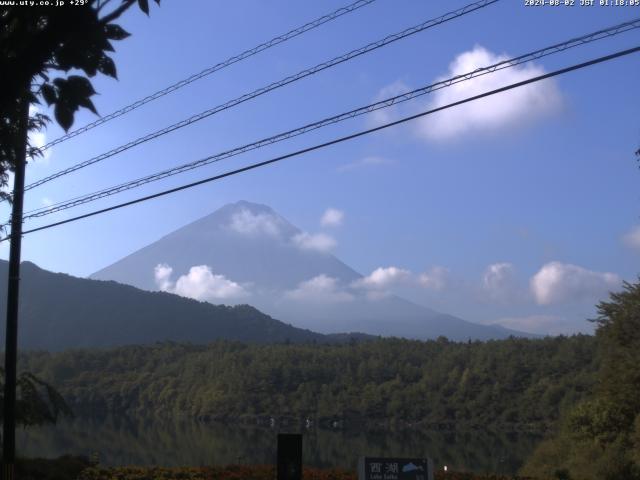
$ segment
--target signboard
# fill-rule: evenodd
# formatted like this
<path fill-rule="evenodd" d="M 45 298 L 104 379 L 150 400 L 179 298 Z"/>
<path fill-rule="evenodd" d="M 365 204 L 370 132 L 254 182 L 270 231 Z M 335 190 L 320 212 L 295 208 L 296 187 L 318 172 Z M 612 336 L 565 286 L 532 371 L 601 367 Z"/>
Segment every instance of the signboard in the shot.
<path fill-rule="evenodd" d="M 358 480 L 433 480 L 433 463 L 431 459 L 427 458 L 393 458 L 371 457 L 361 457 L 358 464 Z"/>

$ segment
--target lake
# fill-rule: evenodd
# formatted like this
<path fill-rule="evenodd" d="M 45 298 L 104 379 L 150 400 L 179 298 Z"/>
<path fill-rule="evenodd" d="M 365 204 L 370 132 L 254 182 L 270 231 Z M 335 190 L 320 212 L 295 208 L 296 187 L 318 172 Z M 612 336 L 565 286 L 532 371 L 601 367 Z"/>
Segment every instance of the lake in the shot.
<path fill-rule="evenodd" d="M 127 465 L 190 466 L 237 464 L 275 464 L 277 428 L 264 428 L 201 423 L 185 420 L 174 421 L 142 419 L 110 418 L 100 421 L 82 419 L 66 420 L 54 426 L 35 427 L 17 432 L 17 451 L 20 456 L 56 457 L 65 454 L 98 455 L 101 464 L 111 466 Z M 525 433 L 502 434 L 486 431 L 448 432 L 410 430 L 392 431 L 335 431 L 319 429 L 310 429 L 303 432 L 303 461 L 305 465 L 317 467 L 339 467 L 355 469 L 358 456 L 394 456 L 415 457 L 430 456 L 439 470 L 446 464 L 450 470 L 514 474 L 541 439 L 540 435 Z M 293 431 L 282 429 L 286 433 Z"/>

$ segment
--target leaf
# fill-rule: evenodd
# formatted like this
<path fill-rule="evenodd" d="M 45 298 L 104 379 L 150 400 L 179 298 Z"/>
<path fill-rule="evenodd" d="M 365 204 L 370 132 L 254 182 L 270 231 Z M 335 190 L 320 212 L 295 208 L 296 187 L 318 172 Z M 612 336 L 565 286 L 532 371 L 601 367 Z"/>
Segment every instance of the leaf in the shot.
<path fill-rule="evenodd" d="M 37 131 L 43 129 L 50 120 L 48 116 L 44 114 L 38 112 L 29 116 L 28 123 L 28 131 Z"/>
<path fill-rule="evenodd" d="M 68 131 L 72 125 L 74 120 L 74 111 L 66 104 L 61 102 L 57 102 L 55 108 L 54 112 L 56 120 L 65 131 Z"/>
<path fill-rule="evenodd" d="M 56 102 L 57 96 L 56 90 L 52 85 L 48 84 L 44 84 L 42 87 L 42 95 L 48 106 Z"/>
<path fill-rule="evenodd" d="M 78 104 L 88 109 L 94 113 L 94 114 L 98 115 L 98 113 L 92 101 L 88 98 L 81 98 L 83 99 L 79 99 Z"/>
<path fill-rule="evenodd" d="M 73 68 L 82 68 L 82 61 L 84 53 L 87 48 L 85 42 L 79 41 L 75 43 L 67 42 L 55 53 L 55 60 L 58 65 L 58 68 L 66 72 Z"/>
<path fill-rule="evenodd" d="M 115 52 L 115 50 L 110 42 L 108 41 L 109 40 L 105 41 L 104 51 Z"/>
<path fill-rule="evenodd" d="M 102 55 L 102 50 L 97 53 L 93 51 L 87 50 L 83 58 L 83 63 L 81 68 L 85 71 L 88 76 L 91 77 L 95 76 L 98 70 L 99 60 L 99 55 Z"/>
<path fill-rule="evenodd" d="M 145 14 L 149 15 L 149 11 L 148 0 L 138 0 L 138 3 L 140 8 Z"/>
<path fill-rule="evenodd" d="M 96 93 L 91 83 L 86 77 L 77 76 L 71 76 L 66 79 L 58 78 L 53 81 L 57 89 L 57 97 L 55 103 L 55 117 L 59 124 L 66 130 L 73 124 L 74 113 L 81 107 L 87 108 L 97 115 L 96 108 L 89 98 Z"/>
<path fill-rule="evenodd" d="M 117 40 L 123 40 L 131 35 L 120 26 L 116 24 L 107 24 L 104 28 L 105 34 L 108 39 Z"/>
<path fill-rule="evenodd" d="M 115 64 L 113 60 L 109 57 L 105 55 L 100 60 L 98 64 L 98 70 L 102 73 L 109 76 L 117 79 L 117 72 Z"/>
<path fill-rule="evenodd" d="M 87 78 L 79 76 L 71 76 L 67 78 L 67 85 L 63 88 L 72 90 L 69 93 L 74 97 L 88 97 L 96 93 L 91 83 Z"/>

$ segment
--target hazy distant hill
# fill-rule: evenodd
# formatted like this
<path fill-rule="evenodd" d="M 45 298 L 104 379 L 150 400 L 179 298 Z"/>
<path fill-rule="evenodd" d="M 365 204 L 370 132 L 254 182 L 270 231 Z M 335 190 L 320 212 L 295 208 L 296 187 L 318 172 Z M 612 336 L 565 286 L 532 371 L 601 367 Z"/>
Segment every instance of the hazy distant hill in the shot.
<path fill-rule="evenodd" d="M 146 344 L 161 341 L 173 341 L 205 343 L 218 339 L 224 339 L 263 343 L 278 342 L 318 342 L 349 341 L 350 335 L 327 336 L 294 327 L 274 319 L 247 305 L 233 306 L 218 306 L 162 292 L 149 292 L 115 282 L 90 280 L 44 270 L 29 262 L 22 262 L 21 309 L 19 328 L 19 342 L 22 348 L 56 350 L 79 347 L 101 347 L 132 344 Z M 0 292 L 6 292 L 8 263 L 0 260 Z M 6 295 L 0 295 L 0 311 L 6 311 Z"/>
<path fill-rule="evenodd" d="M 471 323 L 456 317 L 429 309 L 395 296 L 373 298 L 364 291 L 353 288 L 353 284 L 362 278 L 360 274 L 329 253 L 300 247 L 295 238 L 305 234 L 267 206 L 241 201 L 223 207 L 211 214 L 171 233 L 92 275 L 91 278 L 116 281 L 152 291 L 160 289 L 153 272 L 157 265 L 164 264 L 171 267 L 173 281 L 189 273 L 191 267 L 208 266 L 213 274 L 223 276 L 239 285 L 248 285 L 248 294 L 239 300 L 298 327 L 325 333 L 340 331 L 361 331 L 369 334 L 424 339 L 442 336 L 457 340 L 506 338 L 511 335 L 526 336 L 530 335 L 496 326 L 487 326 Z M 301 292 L 299 288 L 307 281 L 307 292 Z M 214 303 L 228 303 L 226 300 L 210 300 Z"/>

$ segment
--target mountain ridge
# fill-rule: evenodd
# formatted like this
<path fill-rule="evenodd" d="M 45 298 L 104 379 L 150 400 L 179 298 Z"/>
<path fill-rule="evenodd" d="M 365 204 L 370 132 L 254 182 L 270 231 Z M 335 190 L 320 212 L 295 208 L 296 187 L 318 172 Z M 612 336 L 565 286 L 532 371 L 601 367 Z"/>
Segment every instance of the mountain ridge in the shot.
<path fill-rule="evenodd" d="M 358 333 L 328 335 L 297 328 L 273 318 L 248 305 L 226 306 L 206 303 L 165 292 L 150 292 L 112 281 L 92 280 L 47 271 L 30 262 L 23 262 L 20 307 L 19 346 L 23 349 L 56 351 L 71 348 L 85 348 L 108 347 L 169 341 L 201 344 L 223 339 L 254 343 L 342 343 L 350 341 L 351 337 L 358 340 L 371 338 Z M 0 260 L 0 290 L 5 291 L 7 286 L 8 261 Z M 0 309 L 6 309 L 6 296 L 0 296 Z M 5 338 L 3 328 L 0 337 Z"/>
<path fill-rule="evenodd" d="M 423 339 L 445 336 L 453 340 L 477 339 L 482 340 L 533 335 L 496 326 L 475 324 L 451 315 L 433 310 L 393 295 L 385 295 L 373 300 L 369 293 L 353 287 L 363 276 L 329 252 L 298 247 L 296 241 L 304 232 L 266 205 L 244 201 L 228 204 L 205 216 L 173 231 L 91 275 L 93 279 L 113 280 L 151 291 L 162 290 L 153 274 L 158 266 L 166 267 L 169 274 L 176 276 L 167 283 L 177 289 L 178 283 L 188 281 L 194 267 L 208 268 L 211 275 L 223 278 L 239 286 L 251 285 L 251 293 L 240 300 L 295 326 L 323 333 L 346 330 L 361 331 L 368 334 Z M 214 304 L 227 299 L 209 298 Z"/>

